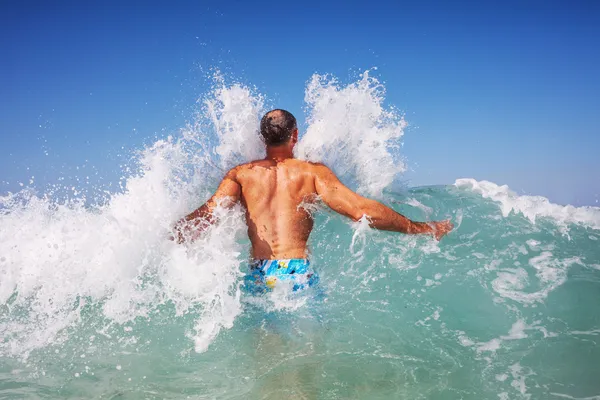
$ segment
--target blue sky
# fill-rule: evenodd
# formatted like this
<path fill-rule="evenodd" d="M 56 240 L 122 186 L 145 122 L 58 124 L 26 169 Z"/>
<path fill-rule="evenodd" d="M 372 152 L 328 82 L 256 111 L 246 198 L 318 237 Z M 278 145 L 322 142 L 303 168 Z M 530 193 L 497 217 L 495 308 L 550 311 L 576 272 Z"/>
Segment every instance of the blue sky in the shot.
<path fill-rule="evenodd" d="M 303 119 L 304 84 L 314 72 L 332 73 L 344 81 L 351 81 L 358 71 L 378 66 L 377 75 L 387 85 L 387 101 L 405 112 L 410 126 L 405 135 L 404 154 L 412 171 L 405 176 L 412 185 L 453 183 L 456 178 L 471 177 L 508 185 L 519 193 L 543 195 L 558 203 L 598 205 L 600 197 L 600 73 L 600 2 L 515 1 L 491 2 L 374 1 L 314 2 L 97 2 L 59 2 L 0 4 L 0 140 L 0 192 L 15 191 L 35 175 L 34 186 L 41 189 L 48 184 L 90 177 L 91 184 L 117 182 L 119 166 L 130 158 L 131 152 L 157 137 L 176 132 L 193 114 L 196 99 L 206 90 L 205 72 L 214 66 L 265 93 L 277 106 L 291 110 Z"/>

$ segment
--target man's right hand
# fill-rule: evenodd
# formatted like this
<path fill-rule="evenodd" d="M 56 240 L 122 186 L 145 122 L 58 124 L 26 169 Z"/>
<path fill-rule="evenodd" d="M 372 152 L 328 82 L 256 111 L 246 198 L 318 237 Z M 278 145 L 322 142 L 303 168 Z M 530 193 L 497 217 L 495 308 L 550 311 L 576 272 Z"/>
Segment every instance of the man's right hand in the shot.
<path fill-rule="evenodd" d="M 443 236 L 447 234 L 452 230 L 454 226 L 450 220 L 445 220 L 443 221 L 437 221 L 430 223 L 433 225 L 435 238 L 439 241 Z"/>

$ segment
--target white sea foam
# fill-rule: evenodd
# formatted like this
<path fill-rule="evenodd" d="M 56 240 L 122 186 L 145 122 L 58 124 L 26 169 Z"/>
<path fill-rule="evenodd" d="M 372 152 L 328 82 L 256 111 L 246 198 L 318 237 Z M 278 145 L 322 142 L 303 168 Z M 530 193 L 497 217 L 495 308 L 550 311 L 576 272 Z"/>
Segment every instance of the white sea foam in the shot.
<path fill-rule="evenodd" d="M 242 209 L 218 210 L 221 222 L 193 244 L 182 246 L 166 240 L 173 222 L 200 205 L 207 198 L 227 168 L 264 156 L 264 148 L 258 134 L 259 119 L 265 110 L 263 97 L 241 84 L 228 85 L 217 74 L 212 92 L 201 99 L 198 114 L 177 136 L 158 141 L 139 153 L 135 173 L 126 177 L 123 193 L 113 194 L 103 206 L 89 207 L 81 196 L 60 204 L 46 195 L 38 196 L 27 190 L 0 198 L 0 338 L 0 354 L 27 358 L 31 351 L 65 339 L 69 328 L 80 324 L 82 308 L 90 304 L 100 305 L 105 325 L 124 324 L 147 315 L 162 304 L 172 304 L 178 316 L 192 312 L 196 319 L 188 334 L 196 351 L 204 351 L 223 328 L 230 328 L 243 306 L 240 300 L 240 265 L 248 255 L 239 238 L 246 233 Z M 342 88 L 333 81 L 315 75 L 307 86 L 306 98 L 310 111 L 308 131 L 300 143 L 300 153 L 313 160 L 333 162 L 347 173 L 355 174 L 362 190 L 369 193 L 380 192 L 404 166 L 390 153 L 398 144 L 405 123 L 396 113 L 382 108 L 383 90 L 376 80 L 365 73 L 359 81 Z M 274 302 L 292 309 L 301 305 L 301 301 Z"/>
<path fill-rule="evenodd" d="M 536 374 L 529 368 L 523 367 L 517 362 L 509 367 L 509 371 L 513 379 L 511 382 L 511 386 L 516 390 L 526 399 L 530 399 L 531 395 L 527 393 L 528 387 L 527 389 L 526 381 L 527 377 Z"/>
<path fill-rule="evenodd" d="M 535 271 L 538 290 L 529 292 L 524 290 L 531 285 L 529 275 L 525 269 L 520 267 L 514 268 L 505 268 L 501 271 L 497 273 L 497 277 L 492 282 L 492 287 L 501 297 L 510 299 L 525 304 L 530 304 L 536 302 L 542 302 L 548 295 L 552 291 L 559 287 L 566 281 L 568 269 L 574 264 L 584 265 L 579 257 L 572 257 L 564 259 L 558 259 L 553 257 L 552 253 L 548 251 L 544 251 L 539 255 L 530 258 L 528 263 Z"/>
<path fill-rule="evenodd" d="M 34 196 L 28 197 L 19 208 L 13 206 L 1 216 L 0 247 L 6 261 L 2 264 L 0 286 L 0 303 L 8 305 L 9 310 L 0 323 L 1 336 L 8 339 L 0 343 L 1 353 L 26 357 L 30 351 L 58 341 L 66 328 L 78 323 L 81 309 L 89 302 L 101 303 L 104 317 L 111 322 L 123 323 L 148 314 L 149 310 L 165 302 L 173 303 L 180 314 L 200 304 L 204 311 L 195 328 L 200 338 L 206 335 L 206 327 L 215 332 L 221 326 L 230 326 L 232 317 L 239 312 L 238 290 L 235 286 L 238 272 L 240 248 L 234 237 L 244 230 L 240 210 L 223 211 L 221 223 L 200 241 L 186 248 L 165 240 L 168 227 L 184 210 L 178 196 L 186 190 L 173 190 L 171 175 L 177 170 L 171 163 L 178 159 L 180 145 L 168 142 L 158 142 L 142 154 L 140 175 L 129 179 L 124 193 L 115 195 L 107 205 L 89 210 L 79 200 L 62 205 Z M 12 196 L 2 199 L 2 204 L 10 204 Z"/>
<path fill-rule="evenodd" d="M 433 213 L 433 209 L 430 207 L 426 206 L 414 198 L 408 198 L 405 202 L 406 204 L 419 209 L 423 212 L 425 216 L 429 216 Z"/>
<path fill-rule="evenodd" d="M 265 154 L 264 147 L 258 133 L 260 117 L 265 113 L 263 97 L 259 94 L 252 94 L 250 89 L 239 84 L 226 86 L 222 77 L 216 76 L 217 84 L 214 95 L 204 100 L 206 111 L 215 129 L 218 141 L 215 151 L 220 157 L 220 164 L 222 168 L 230 168 L 235 165 L 252 160 L 263 158 Z"/>
<path fill-rule="evenodd" d="M 564 398 L 572 400 L 600 400 L 600 395 L 596 395 L 587 397 L 576 397 L 569 395 L 561 393 L 553 392 L 548 393 L 559 398 Z"/>
<path fill-rule="evenodd" d="M 461 344 L 466 347 L 473 347 L 478 352 L 495 352 L 502 348 L 503 342 L 523 339 L 528 338 L 527 330 L 536 330 L 542 333 L 544 338 L 549 337 L 555 337 L 557 334 L 548 331 L 545 327 L 539 325 L 540 321 L 534 321 L 530 326 L 522 319 L 518 319 L 511 327 L 507 335 L 502 335 L 496 338 L 494 338 L 486 342 L 476 342 L 471 339 L 463 332 L 459 332 L 458 339 Z"/>
<path fill-rule="evenodd" d="M 459 179 L 455 181 L 455 186 L 462 189 L 470 190 L 483 196 L 499 203 L 503 216 L 506 217 L 512 212 L 521 214 L 534 223 L 538 217 L 545 217 L 550 218 L 560 224 L 577 224 L 595 229 L 600 229 L 600 207 L 576 207 L 569 205 L 564 206 L 551 203 L 547 198 L 539 196 L 520 196 L 510 190 L 508 186 L 504 185 L 500 186 L 492 182 L 486 181 L 477 181 L 473 179 Z"/>
<path fill-rule="evenodd" d="M 400 139 L 407 124 L 395 109 L 384 108 L 384 87 L 366 71 L 358 81 L 345 86 L 341 85 L 335 78 L 315 74 L 308 83 L 305 95 L 305 101 L 308 107 L 308 128 L 298 147 L 298 157 L 315 162 L 322 162 L 333 168 L 336 173 L 347 181 L 355 179 L 359 191 L 371 195 L 379 195 L 393 180 L 398 173 L 404 172 L 405 167 L 399 156 Z"/>
<path fill-rule="evenodd" d="M 238 237 L 246 232 L 241 209 L 217 210 L 221 221 L 203 237 L 191 245 L 181 247 L 165 239 L 174 221 L 200 204 L 215 185 L 214 175 L 215 165 L 225 169 L 237 162 L 251 159 L 260 154 L 260 141 L 255 141 L 261 100 L 241 85 L 224 86 L 222 82 L 205 100 L 205 114 L 185 129 L 179 139 L 159 140 L 139 154 L 137 174 L 127 178 L 123 193 L 114 194 L 104 206 L 85 208 L 83 199 L 73 199 L 61 205 L 46 197 L 37 197 L 25 191 L 0 198 L 0 251 L 3 261 L 0 265 L 0 304 L 5 304 L 5 311 L 0 316 L 0 354 L 26 357 L 33 350 L 61 340 L 67 328 L 79 323 L 81 308 L 90 303 L 102 304 L 102 314 L 108 323 L 124 323 L 146 315 L 161 304 L 171 303 L 179 316 L 191 310 L 201 310 L 190 335 L 198 351 L 203 351 L 223 327 L 229 328 L 241 310 L 239 284 L 240 262 L 247 257 Z M 210 136 L 217 145 L 213 151 L 206 151 Z"/>

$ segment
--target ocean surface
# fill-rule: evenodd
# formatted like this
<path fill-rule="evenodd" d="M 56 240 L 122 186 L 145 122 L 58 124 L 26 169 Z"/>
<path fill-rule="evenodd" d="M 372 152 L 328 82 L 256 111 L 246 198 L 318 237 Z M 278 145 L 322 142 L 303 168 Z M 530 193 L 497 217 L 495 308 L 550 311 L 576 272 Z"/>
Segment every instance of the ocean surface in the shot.
<path fill-rule="evenodd" d="M 350 187 L 384 202 L 413 219 L 422 220 L 451 218 L 457 228 L 441 241 L 373 230 L 364 221 L 353 223 L 319 205 L 312 208 L 316 222 L 310 241 L 311 258 L 322 279 L 319 286 L 299 295 L 281 288 L 264 297 L 248 296 L 241 287 L 249 252 L 242 209 L 218 210 L 220 222 L 194 244 L 177 245 L 167 239 L 173 222 L 205 201 L 228 168 L 264 154 L 256 132 L 260 115 L 272 104 L 255 90 L 216 75 L 213 90 L 201 97 L 197 114 L 182 130 L 139 151 L 135 170 L 125 176 L 123 191 L 98 198 L 83 197 L 79 188 L 54 188 L 39 192 L 31 188 L 0 197 L 0 399 L 43 398 L 116 399 L 600 399 L 600 208 L 556 205 L 541 197 L 519 196 L 503 185 L 465 178 L 448 185 L 407 189 L 402 186 L 403 162 L 401 148 L 406 121 L 396 109 L 384 106 L 385 88 L 366 72 L 355 82 L 343 86 L 332 77 L 315 75 L 308 83 L 305 97 L 308 119 L 296 153 L 300 158 L 327 163 Z"/>

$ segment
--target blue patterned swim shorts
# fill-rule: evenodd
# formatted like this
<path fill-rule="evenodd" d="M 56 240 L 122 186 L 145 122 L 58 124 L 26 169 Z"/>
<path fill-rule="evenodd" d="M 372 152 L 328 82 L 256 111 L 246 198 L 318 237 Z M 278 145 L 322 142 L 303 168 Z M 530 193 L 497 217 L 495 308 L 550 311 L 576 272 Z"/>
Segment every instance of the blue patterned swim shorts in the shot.
<path fill-rule="evenodd" d="M 315 271 L 310 267 L 310 261 L 307 259 L 284 259 L 280 260 L 255 260 L 250 263 L 250 272 L 245 278 L 245 286 L 251 293 L 256 294 L 264 293 L 273 290 L 279 282 L 292 282 L 292 291 L 300 291 L 308 287 L 312 287 L 318 283 L 319 278 Z"/>

